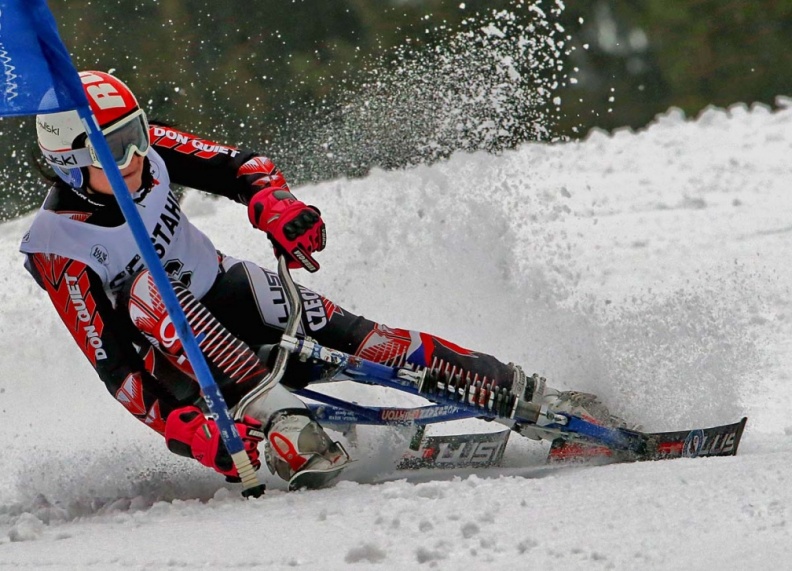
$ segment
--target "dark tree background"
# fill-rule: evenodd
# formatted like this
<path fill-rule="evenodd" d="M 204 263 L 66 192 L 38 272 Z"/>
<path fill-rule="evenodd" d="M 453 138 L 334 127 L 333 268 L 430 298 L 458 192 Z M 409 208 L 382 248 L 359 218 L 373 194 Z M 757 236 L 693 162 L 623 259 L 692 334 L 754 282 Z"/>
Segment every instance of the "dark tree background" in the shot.
<path fill-rule="evenodd" d="M 222 3 L 201 0 L 49 0 L 63 38 L 79 69 L 112 70 L 131 85 L 150 115 L 223 142 L 260 149 L 271 155 L 293 181 L 301 182 L 364 174 L 373 166 L 392 168 L 440 158 L 456 149 L 482 148 L 495 152 L 531 139 L 559 140 L 583 137 L 592 128 L 645 127 L 656 114 L 676 105 L 692 117 L 708 105 L 727 106 L 736 102 L 774 104 L 777 96 L 792 95 L 792 0 L 520 0 L 232 0 Z M 482 66 L 474 59 L 483 46 L 459 47 L 461 29 L 478 30 L 502 11 L 510 12 L 528 38 L 533 19 L 541 12 L 563 46 L 557 62 L 536 68 L 536 86 L 552 86 L 552 97 L 539 98 L 547 129 L 519 129 L 519 122 L 535 124 L 539 115 L 521 116 L 508 127 L 509 135 L 496 141 L 466 138 L 427 155 L 424 136 L 420 153 L 408 133 L 426 124 L 428 116 L 406 111 L 410 104 L 394 95 L 399 109 L 379 111 L 379 115 L 348 114 L 351 105 L 387 107 L 388 89 L 395 91 L 410 59 L 447 56 L 442 47 L 456 42 L 454 57 Z M 0 186 L 3 197 L 1 218 L 11 218 L 38 206 L 44 190 L 33 171 L 28 156 L 35 138 L 31 119 L 0 120 Z M 455 83 L 444 84 L 427 71 L 424 90 L 437 79 L 438 89 L 456 91 Z M 353 153 L 326 152 L 331 138 L 339 152 L 358 146 Z M 523 75 L 533 73 L 532 67 L 516 62 Z M 462 91 L 465 75 L 453 79 Z M 535 37 L 547 33 L 547 28 L 536 28 Z"/>

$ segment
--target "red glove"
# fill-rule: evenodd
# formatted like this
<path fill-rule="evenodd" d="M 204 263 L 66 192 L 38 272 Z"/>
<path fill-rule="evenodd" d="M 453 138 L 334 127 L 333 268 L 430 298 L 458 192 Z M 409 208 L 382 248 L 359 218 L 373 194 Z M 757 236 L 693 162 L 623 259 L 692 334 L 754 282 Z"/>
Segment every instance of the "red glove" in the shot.
<path fill-rule="evenodd" d="M 249 218 L 254 227 L 266 232 L 274 247 L 276 255 L 282 254 L 286 255 L 289 267 L 294 269 L 302 267 L 311 272 L 317 271 L 320 266 L 310 254 L 324 249 L 326 242 L 326 232 L 325 225 L 317 208 L 309 206 L 298 200 L 284 187 L 277 188 L 265 188 L 253 196 L 248 205 Z"/>
<path fill-rule="evenodd" d="M 223 443 L 216 423 L 212 419 L 207 419 L 197 407 L 188 406 L 172 411 L 167 417 L 165 429 L 165 437 L 168 448 L 173 453 L 192 458 L 226 476 L 228 481 L 239 482 L 239 475 L 227 450 Z M 237 422 L 236 426 L 254 469 L 258 470 L 261 464 L 257 447 L 265 436 L 261 422 L 250 416 L 245 416 L 242 422 Z"/>

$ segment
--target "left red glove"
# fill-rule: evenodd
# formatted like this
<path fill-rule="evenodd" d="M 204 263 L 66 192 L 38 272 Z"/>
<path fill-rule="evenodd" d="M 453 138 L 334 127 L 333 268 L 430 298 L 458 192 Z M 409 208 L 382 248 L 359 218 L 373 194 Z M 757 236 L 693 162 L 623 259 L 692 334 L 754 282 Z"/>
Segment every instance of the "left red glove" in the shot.
<path fill-rule="evenodd" d="M 304 268 L 311 272 L 317 271 L 320 267 L 311 254 L 324 249 L 326 244 L 326 232 L 325 225 L 317 208 L 306 204 L 296 199 L 285 187 L 265 188 L 253 196 L 248 205 L 249 218 L 254 227 L 266 232 L 274 247 L 276 255 L 281 254 L 286 255 L 289 268 Z"/>
<path fill-rule="evenodd" d="M 223 443 L 218 427 L 214 421 L 206 418 L 198 408 L 193 406 L 186 406 L 171 412 L 166 419 L 165 434 L 166 444 L 170 451 L 176 454 L 196 459 L 202 464 L 226 476 L 229 482 L 239 482 L 239 475 L 231 457 Z M 251 416 L 245 416 L 236 426 L 252 465 L 256 471 L 261 465 L 257 446 L 265 437 L 261 422 Z"/>

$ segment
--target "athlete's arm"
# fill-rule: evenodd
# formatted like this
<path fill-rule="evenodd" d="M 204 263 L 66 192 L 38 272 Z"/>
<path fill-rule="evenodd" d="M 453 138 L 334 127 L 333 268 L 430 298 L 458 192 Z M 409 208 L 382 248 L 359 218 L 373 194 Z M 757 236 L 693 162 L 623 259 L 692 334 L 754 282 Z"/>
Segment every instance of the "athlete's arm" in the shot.
<path fill-rule="evenodd" d="M 178 398 L 148 371 L 154 370 L 153 353 L 140 357 L 133 341 L 135 337 L 131 323 L 127 324 L 115 310 L 105 292 L 99 276 L 84 263 L 60 256 L 36 253 L 27 255 L 25 266 L 48 295 L 65 325 L 112 395 L 134 416 L 158 432 L 164 433 L 165 420 L 171 411 L 195 400 L 193 395 L 183 394 Z"/>
<path fill-rule="evenodd" d="M 261 190 L 269 187 L 288 189 L 284 176 L 269 159 L 249 150 L 241 149 L 205 140 L 195 135 L 166 126 L 152 125 L 150 131 L 152 146 L 164 160 L 173 183 L 226 197 L 246 205 L 255 194 Z"/>
<path fill-rule="evenodd" d="M 319 210 L 296 199 L 290 192 L 283 175 L 269 159 L 251 152 L 206 141 L 195 136 L 169 127 L 154 125 L 150 130 L 152 145 L 166 163 L 172 182 L 227 197 L 248 206 L 248 217 L 253 226 L 265 232 L 273 244 L 276 256 L 285 255 L 290 268 L 303 268 L 315 273 L 320 267 L 313 254 L 324 249 L 326 244 L 326 229 Z"/>

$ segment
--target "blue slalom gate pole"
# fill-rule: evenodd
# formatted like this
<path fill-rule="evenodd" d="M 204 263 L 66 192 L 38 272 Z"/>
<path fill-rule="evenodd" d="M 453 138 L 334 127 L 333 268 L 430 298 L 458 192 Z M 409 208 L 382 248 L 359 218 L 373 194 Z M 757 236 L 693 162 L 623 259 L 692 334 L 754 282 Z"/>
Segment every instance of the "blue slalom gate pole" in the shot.
<path fill-rule="evenodd" d="M 259 482 L 225 401 L 200 349 L 168 277 L 152 244 L 148 233 L 104 137 L 90 108 L 86 106 L 76 109 L 112 187 L 114 194 L 162 299 L 202 390 L 203 397 L 217 425 L 223 441 L 234 462 L 244 487 L 243 495 L 258 497 L 263 491 L 263 485 Z"/>

